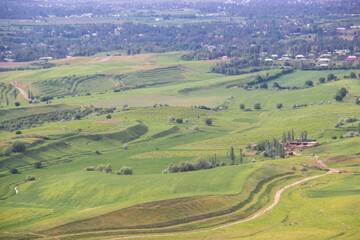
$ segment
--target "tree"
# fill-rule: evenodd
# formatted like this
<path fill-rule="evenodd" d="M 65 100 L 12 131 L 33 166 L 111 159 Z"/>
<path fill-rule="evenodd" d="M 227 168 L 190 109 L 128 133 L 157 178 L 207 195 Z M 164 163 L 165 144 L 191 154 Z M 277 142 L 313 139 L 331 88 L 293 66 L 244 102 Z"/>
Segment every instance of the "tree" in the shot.
<path fill-rule="evenodd" d="M 330 81 L 336 78 L 336 76 L 334 75 L 335 74 L 329 73 L 327 77 L 327 81 Z"/>
<path fill-rule="evenodd" d="M 262 83 L 260 86 L 261 89 L 268 89 L 268 85 L 266 83 Z"/>
<path fill-rule="evenodd" d="M 245 105 L 244 104 L 240 104 L 240 109 L 243 110 L 245 109 Z"/>
<path fill-rule="evenodd" d="M 13 152 L 21 152 L 25 151 L 26 147 L 24 143 L 19 141 L 15 141 L 11 146 L 12 153 Z"/>
<path fill-rule="evenodd" d="M 294 130 L 292 128 L 291 139 L 293 142 L 294 140 Z"/>
<path fill-rule="evenodd" d="M 274 82 L 273 85 L 274 88 L 280 88 L 282 87 L 278 84 L 280 83 Z"/>
<path fill-rule="evenodd" d="M 350 78 L 357 78 L 356 73 L 355 72 L 351 72 L 350 74 Z"/>
<path fill-rule="evenodd" d="M 20 106 L 20 103 L 19 102 L 15 102 L 15 106 L 18 106 L 16 107 Z"/>
<path fill-rule="evenodd" d="M 283 104 L 282 103 L 279 103 L 276 105 L 277 109 L 280 109 L 280 111 L 283 106 Z"/>
<path fill-rule="evenodd" d="M 356 106 L 357 105 L 360 105 L 360 98 L 358 96 L 355 101 Z"/>
<path fill-rule="evenodd" d="M 240 164 L 244 163 L 243 162 L 243 156 L 242 151 L 244 151 L 240 148 L 239 152 L 240 150 L 240 156 L 239 161 L 240 159 Z"/>
<path fill-rule="evenodd" d="M 261 107 L 260 103 L 255 103 L 254 105 L 254 109 L 259 110 L 261 109 Z"/>
<path fill-rule="evenodd" d="M 104 172 L 108 173 L 112 172 L 112 167 L 110 163 L 108 163 L 103 170 Z"/>
<path fill-rule="evenodd" d="M 42 163 L 39 161 L 38 161 L 34 163 L 34 168 L 36 169 L 40 169 L 42 167 Z"/>
<path fill-rule="evenodd" d="M 313 85 L 313 81 L 309 80 L 308 79 L 305 83 L 306 86 L 312 87 Z"/>
<path fill-rule="evenodd" d="M 109 113 L 106 117 L 106 119 L 111 119 L 112 117 Z"/>
<path fill-rule="evenodd" d="M 197 158 L 194 163 L 194 165 L 196 169 L 197 170 L 208 169 L 210 167 L 208 161 L 207 163 L 205 159 L 200 157 L 201 158 Z"/>
<path fill-rule="evenodd" d="M 212 124 L 212 119 L 210 118 L 206 118 L 204 121 L 207 126 L 211 126 Z"/>
<path fill-rule="evenodd" d="M 325 79 L 326 80 L 324 77 L 320 77 L 319 79 L 319 83 L 325 83 Z"/>
<path fill-rule="evenodd" d="M 235 160 L 235 156 L 233 147 L 231 147 L 230 154 L 231 165 L 234 165 Z"/>
<path fill-rule="evenodd" d="M 183 123 L 183 119 L 176 119 L 176 122 L 180 124 Z"/>
<path fill-rule="evenodd" d="M 18 170 L 15 168 L 14 168 L 10 170 L 10 173 L 13 174 L 18 174 Z"/>

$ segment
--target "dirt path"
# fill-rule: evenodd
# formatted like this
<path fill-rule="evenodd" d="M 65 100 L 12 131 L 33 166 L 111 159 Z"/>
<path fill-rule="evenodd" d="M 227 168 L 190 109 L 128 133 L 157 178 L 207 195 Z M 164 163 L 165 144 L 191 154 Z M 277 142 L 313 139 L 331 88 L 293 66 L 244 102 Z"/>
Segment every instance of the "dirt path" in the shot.
<path fill-rule="evenodd" d="M 213 231 L 246 222 L 250 221 L 259 217 L 263 215 L 267 212 L 273 209 L 279 202 L 281 198 L 281 194 L 287 189 L 291 187 L 295 186 L 307 181 L 311 180 L 328 175 L 333 173 L 338 172 L 338 171 L 334 169 L 329 169 L 331 170 L 323 174 L 305 178 L 301 180 L 295 182 L 284 187 L 277 191 L 274 198 L 274 202 L 268 207 L 266 209 L 262 210 L 254 215 L 252 217 L 221 226 L 206 230 L 192 232 L 184 233 L 179 233 L 157 234 L 142 235 L 132 236 L 128 236 L 124 237 L 112 238 L 109 240 L 126 239 L 141 238 L 158 237 L 175 236 L 188 235 L 207 232 Z M 327 167 L 321 160 L 318 161 L 320 161 Z"/>
<path fill-rule="evenodd" d="M 26 92 L 26 91 L 19 87 L 19 83 L 15 82 L 10 82 L 11 85 L 18 89 L 22 96 L 27 100 L 29 100 L 28 96 Z"/>
<path fill-rule="evenodd" d="M 116 86 L 114 87 L 119 87 L 120 85 L 121 84 L 117 81 L 111 78 L 108 79 Z"/>

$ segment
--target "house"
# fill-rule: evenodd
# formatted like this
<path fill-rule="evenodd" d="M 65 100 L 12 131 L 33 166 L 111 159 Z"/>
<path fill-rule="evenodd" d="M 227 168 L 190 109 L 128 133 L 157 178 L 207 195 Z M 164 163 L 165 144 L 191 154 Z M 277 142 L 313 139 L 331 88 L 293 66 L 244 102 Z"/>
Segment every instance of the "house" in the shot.
<path fill-rule="evenodd" d="M 273 59 L 271 58 L 267 58 L 263 61 L 272 63 L 273 61 Z"/>
<path fill-rule="evenodd" d="M 327 64 L 331 63 L 331 59 L 327 58 L 319 58 L 318 61 L 319 64 Z"/>
<path fill-rule="evenodd" d="M 294 152 L 295 151 L 302 151 L 306 149 L 318 146 L 320 144 L 317 142 L 304 141 L 306 142 L 291 141 L 293 142 L 287 142 L 283 144 L 284 148 L 290 153 Z"/>
<path fill-rule="evenodd" d="M 278 58 L 278 55 L 277 54 L 273 54 L 272 53 L 271 58 Z"/>
<path fill-rule="evenodd" d="M 305 56 L 300 54 L 298 55 L 296 55 L 295 59 L 298 60 L 306 60 Z"/>
<path fill-rule="evenodd" d="M 355 56 L 350 56 L 346 58 L 345 61 L 348 62 L 353 62 L 358 60 L 359 59 Z"/>
<path fill-rule="evenodd" d="M 328 58 L 332 56 L 331 53 L 328 53 L 320 55 L 320 58 Z"/>

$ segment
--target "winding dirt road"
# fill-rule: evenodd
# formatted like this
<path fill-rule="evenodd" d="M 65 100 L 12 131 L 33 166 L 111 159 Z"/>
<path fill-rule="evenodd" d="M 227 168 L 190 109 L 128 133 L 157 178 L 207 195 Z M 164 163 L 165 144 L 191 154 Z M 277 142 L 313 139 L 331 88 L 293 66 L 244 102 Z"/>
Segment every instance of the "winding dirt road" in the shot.
<path fill-rule="evenodd" d="M 191 232 L 185 233 L 177 233 L 159 234 L 139 235 L 133 236 L 129 236 L 114 238 L 112 238 L 109 240 L 127 239 L 141 238 L 158 237 L 175 236 L 188 235 L 213 231 L 224 228 L 239 224 L 253 220 L 263 215 L 267 212 L 271 210 L 279 203 L 281 196 L 281 195 L 285 190 L 289 188 L 300 184 L 304 182 L 325 176 L 334 173 L 338 172 L 338 171 L 334 169 L 330 169 L 329 171 L 323 174 L 305 178 L 301 180 L 295 182 L 284 187 L 277 191 L 274 197 L 274 202 L 268 207 L 252 216 L 252 217 L 217 227 L 211 229 Z M 320 159 L 319 162 L 320 162 L 326 166 Z"/>
<path fill-rule="evenodd" d="M 10 82 L 11 85 L 18 89 L 22 96 L 27 100 L 29 100 L 27 93 L 23 89 L 19 87 L 19 83 L 15 82 Z"/>

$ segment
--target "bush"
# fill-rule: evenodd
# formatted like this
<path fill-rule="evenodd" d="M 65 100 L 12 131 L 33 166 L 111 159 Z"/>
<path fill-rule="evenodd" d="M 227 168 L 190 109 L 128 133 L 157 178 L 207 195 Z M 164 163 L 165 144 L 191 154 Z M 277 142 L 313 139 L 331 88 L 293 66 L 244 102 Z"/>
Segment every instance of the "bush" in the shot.
<path fill-rule="evenodd" d="M 126 151 L 128 149 L 128 145 L 126 144 L 125 143 L 123 147 Z"/>
<path fill-rule="evenodd" d="M 337 136 L 332 136 L 332 139 L 337 139 Z"/>
<path fill-rule="evenodd" d="M 175 121 L 175 117 L 171 116 L 169 116 L 168 119 L 168 121 L 172 122 Z"/>
<path fill-rule="evenodd" d="M 252 109 L 251 108 L 248 108 L 244 109 L 244 111 L 252 111 Z"/>
<path fill-rule="evenodd" d="M 313 85 L 313 81 L 309 80 L 308 79 L 305 83 L 306 86 L 312 87 Z"/>
<path fill-rule="evenodd" d="M 212 119 L 210 118 L 206 118 L 204 121 L 207 126 L 211 126 L 212 124 Z"/>
<path fill-rule="evenodd" d="M 245 105 L 244 104 L 240 104 L 240 109 L 243 110 L 245 109 Z"/>
<path fill-rule="evenodd" d="M 199 127 L 197 125 L 193 127 L 193 130 L 199 131 Z"/>
<path fill-rule="evenodd" d="M 38 161 L 34 163 L 34 168 L 36 169 L 40 169 L 42 165 L 43 164 L 39 161 Z"/>
<path fill-rule="evenodd" d="M 175 173 L 179 171 L 179 169 L 177 165 L 170 163 L 168 166 L 168 172 L 171 173 Z"/>
<path fill-rule="evenodd" d="M 129 167 L 125 166 L 121 168 L 120 171 L 120 175 L 132 175 L 133 173 L 133 169 Z"/>
<path fill-rule="evenodd" d="M 20 106 L 20 103 L 19 102 L 15 102 L 15 106 Z"/>
<path fill-rule="evenodd" d="M 111 119 L 112 117 L 109 113 L 106 117 L 106 119 Z"/>
<path fill-rule="evenodd" d="M 176 122 L 180 124 L 183 123 L 183 119 L 176 119 Z"/>
<path fill-rule="evenodd" d="M 196 170 L 208 169 L 210 168 L 210 164 L 208 162 L 207 163 L 205 159 L 200 157 L 201 158 L 197 158 L 194 163 L 195 164 L 193 164 Z"/>
<path fill-rule="evenodd" d="M 105 165 L 103 164 L 101 164 L 96 167 L 96 171 L 100 171 L 100 172 L 104 171 L 105 167 Z"/>
<path fill-rule="evenodd" d="M 95 167 L 94 166 L 90 166 L 86 168 L 86 171 L 95 171 Z"/>
<path fill-rule="evenodd" d="M 26 147 L 25 144 L 19 141 L 15 141 L 11 146 L 11 150 L 14 152 L 21 152 L 25 151 Z"/>
<path fill-rule="evenodd" d="M 103 170 L 104 172 L 108 173 L 112 172 L 112 167 L 110 163 L 108 163 Z"/>
<path fill-rule="evenodd" d="M 281 110 L 281 108 L 284 106 L 282 105 L 284 104 L 280 103 L 276 105 L 277 108 Z"/>
<path fill-rule="evenodd" d="M 14 168 L 10 170 L 10 173 L 13 174 L 18 174 L 19 173 L 17 169 L 15 168 Z"/>
<path fill-rule="evenodd" d="M 256 103 L 255 105 L 254 103 L 254 109 L 259 110 L 261 109 L 261 107 L 260 103 Z"/>
<path fill-rule="evenodd" d="M 97 150 L 94 152 L 98 155 L 101 155 L 101 153 Z"/>
<path fill-rule="evenodd" d="M 17 136 L 18 135 L 22 134 L 22 131 L 18 130 L 19 131 L 16 131 Z"/>
<path fill-rule="evenodd" d="M 32 181 L 36 179 L 36 177 L 31 175 L 28 175 L 26 179 L 28 181 Z"/>
<path fill-rule="evenodd" d="M 12 151 L 10 147 L 8 147 L 4 149 L 2 153 L 4 156 L 10 156 Z"/>
<path fill-rule="evenodd" d="M 319 83 L 325 83 L 325 79 L 326 80 L 324 77 L 320 77 L 319 79 Z"/>

